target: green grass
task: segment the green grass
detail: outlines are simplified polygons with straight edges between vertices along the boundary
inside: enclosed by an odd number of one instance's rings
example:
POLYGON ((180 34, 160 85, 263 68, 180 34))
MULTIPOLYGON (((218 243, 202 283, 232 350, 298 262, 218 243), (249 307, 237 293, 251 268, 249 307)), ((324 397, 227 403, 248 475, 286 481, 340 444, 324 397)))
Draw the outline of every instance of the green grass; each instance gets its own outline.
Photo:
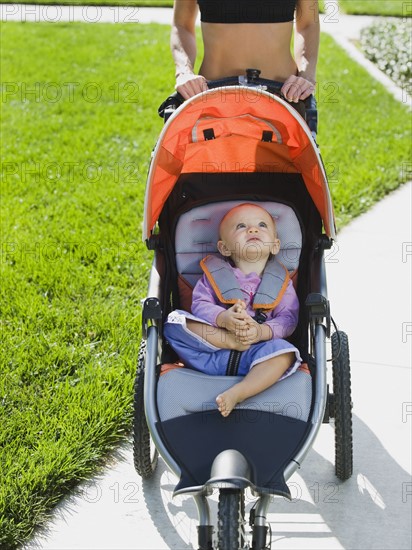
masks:
POLYGON ((343 50, 335 45, 331 37, 322 35, 317 97, 320 122, 319 131, 319 140, 322 154, 327 170, 339 229, 353 218, 368 210, 376 201, 382 198, 401 183, 405 183, 410 172, 411 138, 410 111, 402 104, 395 101, 385 88, 368 75, 361 67, 347 57, 343 50))
POLYGON ((341 11, 347 14, 358 15, 372 15, 391 16, 412 17, 412 8, 411 3, 403 0, 339 0, 339 6, 341 11))
MULTIPOLYGON (((130 428, 133 377, 140 336, 140 300, 145 294, 150 255, 139 241, 144 189, 149 156, 163 122, 157 117, 157 106, 173 87, 173 71, 169 49, 169 29, 158 25, 114 25, 2 23, 2 80, 1 125, 2 138, 1 321, 3 343, 0 388, 0 547, 12 548, 30 537, 35 526, 43 523, 54 504, 79 481, 98 469, 108 451, 126 437, 130 428)), ((409 113, 342 52, 327 35, 322 37, 318 92, 320 123, 319 139, 328 171, 339 225, 346 223, 404 181, 404 170, 410 158, 409 113)))
MULTIPOLYGON (((360 14, 390 16, 412 17, 412 9, 410 3, 403 0, 339 0, 340 10, 344 13, 357 15, 360 14)), ((110 5, 152 7, 173 7, 173 0, 31 0, 27 0, 23 3, 33 4, 50 5, 58 4, 63 5, 110 5)), ((319 4, 322 12, 327 0, 320 0, 319 4)), ((8 0, 0 0, 0 3, 8 3, 8 0)), ((331 15, 335 16, 333 7, 331 15)))
MULTIPOLYGON (((31 0, 25 0, 20 3, 27 4, 54 5, 82 5, 115 6, 130 6, 153 7, 173 7, 173 0, 83 0, 31 0)), ((9 3, 9 0, 0 0, 0 4, 5 3, 9 3)))
POLYGON ((2 49, 2 199, 1 316, 3 344, 0 389, 0 477, 0 547, 9 547, 27 537, 35 524, 43 521, 45 512, 78 480, 90 474, 106 452, 122 439, 130 426, 132 386, 140 332, 140 299, 144 296, 149 262, 140 231, 144 186, 150 152, 162 125, 154 109, 170 90, 171 67, 165 27, 140 25, 2 24, 2 42, 14 46, 2 49), (160 75, 154 67, 162 67, 160 75))

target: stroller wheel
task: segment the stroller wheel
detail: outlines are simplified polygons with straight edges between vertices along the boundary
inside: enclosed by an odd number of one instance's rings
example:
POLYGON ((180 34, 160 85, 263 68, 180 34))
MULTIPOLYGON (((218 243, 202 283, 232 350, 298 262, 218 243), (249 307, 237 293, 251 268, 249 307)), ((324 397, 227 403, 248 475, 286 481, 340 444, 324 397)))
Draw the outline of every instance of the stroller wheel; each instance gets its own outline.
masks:
POLYGON ((348 337, 343 331, 338 331, 333 334, 331 339, 332 347, 332 365, 333 387, 334 396, 333 401, 335 428, 335 469, 336 475, 340 480, 345 480, 351 477, 353 470, 353 451, 352 418, 351 383, 350 368, 350 363, 348 337))
POLYGON ((143 339, 140 345, 134 391, 133 445, 134 465, 137 472, 144 479, 149 478, 154 472, 157 466, 158 452, 152 443, 150 433, 147 425, 144 408, 144 377, 146 354, 146 343, 143 339))
POLYGON ((220 489, 219 493, 218 514, 218 550, 238 550, 245 548, 245 510, 244 491, 239 489, 220 489))

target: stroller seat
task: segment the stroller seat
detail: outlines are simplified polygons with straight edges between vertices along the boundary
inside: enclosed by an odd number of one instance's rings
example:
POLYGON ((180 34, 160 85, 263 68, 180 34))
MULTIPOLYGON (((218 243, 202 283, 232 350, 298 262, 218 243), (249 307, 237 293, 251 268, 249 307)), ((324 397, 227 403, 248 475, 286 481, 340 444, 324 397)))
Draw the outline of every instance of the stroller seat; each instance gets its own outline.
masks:
MULTIPOLYGON (((272 493, 288 494, 288 490, 283 480, 272 476, 290 455, 306 431, 312 403, 312 379, 307 369, 302 369, 255 396, 239 404, 228 418, 223 418, 218 411, 215 401, 216 396, 234 384, 240 377, 207 375, 188 368, 168 368, 159 378, 157 389, 157 405, 163 433, 170 444, 173 456, 177 457, 183 475, 174 493, 195 492, 209 480, 211 465, 216 455, 226 448, 234 448, 243 453, 254 468, 256 486, 265 487, 272 493), (262 442, 267 449, 265 457, 261 456, 262 442), (282 440, 282 451, 278 447, 278 440, 282 440)), ((289 270, 292 280, 296 281, 302 245, 302 234, 301 225, 293 208, 286 204, 267 201, 249 201, 229 200, 196 206, 180 216, 175 228, 175 250, 181 308, 190 311, 192 289, 202 272, 199 264, 201 259, 209 254, 218 254, 216 246, 220 221, 228 210, 243 202, 258 204, 267 210, 275 219, 281 246, 278 258, 289 270)))

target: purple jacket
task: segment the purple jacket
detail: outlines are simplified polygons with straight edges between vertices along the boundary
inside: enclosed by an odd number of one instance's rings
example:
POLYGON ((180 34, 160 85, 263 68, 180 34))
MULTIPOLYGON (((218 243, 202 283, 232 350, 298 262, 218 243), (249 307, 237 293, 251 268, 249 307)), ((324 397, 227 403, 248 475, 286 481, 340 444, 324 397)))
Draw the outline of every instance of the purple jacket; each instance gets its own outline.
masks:
MULTIPOLYGON (((297 325, 299 309, 299 304, 297 296, 291 281, 290 280, 288 286, 280 302, 273 310, 266 312, 267 316, 265 323, 270 326, 273 333, 273 338, 285 338, 293 333, 297 325)), ((203 275, 196 285, 193 291, 192 302, 192 314, 206 321, 212 325, 217 326, 216 322, 217 316, 228 307, 219 301, 205 274, 203 275)), ((253 297, 262 278, 255 273, 245 275, 239 268, 232 268, 244 295, 243 299, 246 304, 247 311, 253 318, 257 312, 252 307, 253 297)))

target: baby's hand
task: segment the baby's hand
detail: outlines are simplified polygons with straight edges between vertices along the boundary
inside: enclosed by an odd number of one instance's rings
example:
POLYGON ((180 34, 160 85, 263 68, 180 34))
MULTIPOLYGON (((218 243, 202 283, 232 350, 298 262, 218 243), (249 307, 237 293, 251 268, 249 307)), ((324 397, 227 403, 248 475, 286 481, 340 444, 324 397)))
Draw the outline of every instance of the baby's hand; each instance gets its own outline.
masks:
POLYGON ((239 299, 231 308, 228 309, 233 309, 234 312, 238 313, 243 314, 243 311, 247 316, 246 311, 246 306, 245 302, 239 299))
POLYGON ((246 318, 249 317, 246 311, 246 305, 242 300, 238 300, 235 304, 228 309, 220 313, 217 318, 217 325, 221 328, 225 329, 229 332, 234 334, 238 328, 246 326, 246 318))

